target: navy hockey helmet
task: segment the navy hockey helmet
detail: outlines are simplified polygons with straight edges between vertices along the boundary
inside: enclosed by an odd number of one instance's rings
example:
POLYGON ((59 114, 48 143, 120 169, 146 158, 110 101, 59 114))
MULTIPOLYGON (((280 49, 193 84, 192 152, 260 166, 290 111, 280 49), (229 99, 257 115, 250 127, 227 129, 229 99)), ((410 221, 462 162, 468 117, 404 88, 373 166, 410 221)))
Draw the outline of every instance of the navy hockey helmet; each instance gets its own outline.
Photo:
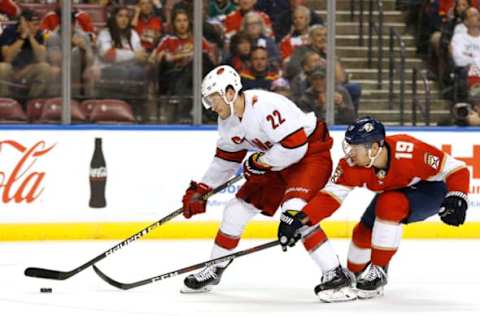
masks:
POLYGON ((385 128, 383 124, 379 121, 369 116, 368 116, 357 119, 352 125, 350 125, 347 129, 345 133, 345 140, 348 144, 352 145, 363 144, 369 144, 377 142, 382 146, 384 142, 385 136, 385 128))

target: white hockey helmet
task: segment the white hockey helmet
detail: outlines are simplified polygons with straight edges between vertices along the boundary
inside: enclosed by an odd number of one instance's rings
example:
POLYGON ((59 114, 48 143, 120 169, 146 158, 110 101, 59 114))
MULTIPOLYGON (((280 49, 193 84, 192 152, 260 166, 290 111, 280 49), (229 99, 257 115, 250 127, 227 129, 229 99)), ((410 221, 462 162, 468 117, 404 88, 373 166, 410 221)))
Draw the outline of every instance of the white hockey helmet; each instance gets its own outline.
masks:
POLYGON ((204 78, 202 82, 201 88, 202 98, 202 103, 206 109, 210 109, 212 105, 208 97, 215 93, 219 93, 226 103, 230 105, 231 111, 231 115, 233 115, 233 103, 237 97, 239 92, 242 87, 240 76, 235 69, 230 66, 226 65, 220 65, 209 72, 204 78), (226 98, 226 91, 229 86, 233 88, 235 92, 235 96, 230 103, 226 98))

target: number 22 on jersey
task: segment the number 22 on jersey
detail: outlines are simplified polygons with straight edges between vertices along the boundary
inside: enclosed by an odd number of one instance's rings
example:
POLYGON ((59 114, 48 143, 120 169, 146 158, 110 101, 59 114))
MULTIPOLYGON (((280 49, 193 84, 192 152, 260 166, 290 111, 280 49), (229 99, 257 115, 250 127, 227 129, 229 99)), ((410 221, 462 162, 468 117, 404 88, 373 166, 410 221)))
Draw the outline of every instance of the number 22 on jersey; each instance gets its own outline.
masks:
POLYGON ((278 110, 274 110, 272 113, 272 114, 267 115, 266 118, 267 121, 271 122, 272 126, 272 129, 274 129, 278 128, 281 124, 285 122, 285 119, 283 118, 278 110))
POLYGON ((398 159, 403 159, 401 158, 408 159, 412 159, 413 157, 414 144, 410 142, 399 141, 396 143, 395 154, 395 158, 398 159))

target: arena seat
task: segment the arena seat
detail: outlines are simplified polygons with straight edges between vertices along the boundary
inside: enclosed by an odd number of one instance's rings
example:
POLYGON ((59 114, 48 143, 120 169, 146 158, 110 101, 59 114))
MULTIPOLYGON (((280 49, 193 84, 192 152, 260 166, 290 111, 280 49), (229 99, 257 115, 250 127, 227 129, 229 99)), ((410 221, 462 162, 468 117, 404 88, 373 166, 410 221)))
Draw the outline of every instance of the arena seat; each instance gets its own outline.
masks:
POLYGON ((0 98, 0 123, 27 123, 27 116, 23 110, 21 106, 16 100, 9 98, 0 98))
MULTIPOLYGON (((39 118, 34 123, 60 123, 62 116, 62 98, 49 98, 51 99, 46 99, 39 118)), ((87 118, 81 109, 81 108, 77 100, 71 100, 71 122, 78 123, 85 122, 87 118)))
POLYGON ((103 124, 116 123, 121 123, 126 124, 135 123, 135 118, 131 106, 126 102, 121 100, 111 99, 98 99, 96 100, 86 100, 82 102, 82 107, 85 111, 90 113, 89 116, 90 121, 97 123, 103 124))
POLYGON ((94 25, 101 25, 106 23, 107 17, 107 11, 105 7, 101 5, 95 4, 75 4, 73 7, 79 10, 84 11, 89 15, 94 25))
POLYGON ((30 3, 18 3, 19 6, 23 9, 28 9, 36 13, 42 18, 50 11, 54 10, 56 6, 55 4, 50 4, 30 3))
POLYGON ((32 99, 27 101, 26 107, 26 111, 28 119, 31 122, 38 120, 42 112, 43 107, 45 103, 46 99, 32 99))

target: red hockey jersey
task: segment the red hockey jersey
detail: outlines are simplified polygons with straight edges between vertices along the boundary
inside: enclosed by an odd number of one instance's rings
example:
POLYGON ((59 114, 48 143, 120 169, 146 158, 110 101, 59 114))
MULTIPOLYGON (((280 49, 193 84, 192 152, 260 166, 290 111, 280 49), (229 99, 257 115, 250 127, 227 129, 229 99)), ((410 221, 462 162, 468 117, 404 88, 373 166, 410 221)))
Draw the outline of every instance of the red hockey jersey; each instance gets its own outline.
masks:
POLYGON ((463 162, 455 159, 439 149, 409 135, 400 134, 385 137, 385 146, 388 151, 388 168, 384 170, 377 170, 373 168, 358 167, 353 165, 345 158, 341 159, 328 185, 305 207, 304 211, 310 218, 312 223, 316 223, 322 219, 329 216, 339 207, 350 191, 357 187, 365 187, 374 192, 381 192, 410 186, 421 181, 446 181, 448 191, 458 191, 468 194, 469 186, 469 171, 463 162))

